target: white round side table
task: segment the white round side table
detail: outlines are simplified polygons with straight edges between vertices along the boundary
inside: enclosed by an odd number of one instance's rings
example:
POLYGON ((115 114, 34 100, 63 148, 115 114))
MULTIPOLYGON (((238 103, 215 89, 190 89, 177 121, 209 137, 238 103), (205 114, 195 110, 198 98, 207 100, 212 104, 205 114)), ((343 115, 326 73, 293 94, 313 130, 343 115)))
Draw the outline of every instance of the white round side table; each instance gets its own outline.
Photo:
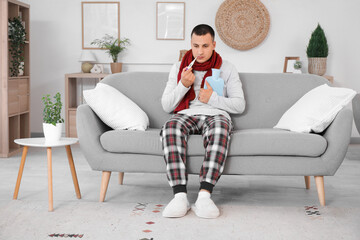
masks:
POLYGON ((38 147, 47 148, 48 177, 48 189, 49 207, 49 211, 53 211, 53 197, 52 176, 52 147, 60 147, 65 146, 72 176, 76 194, 77 198, 81 200, 81 195, 78 182, 70 145, 74 144, 78 142, 78 138, 61 138, 58 142, 54 143, 47 143, 44 138, 23 138, 21 139, 15 139, 14 142, 20 145, 24 146, 20 165, 17 180, 13 197, 13 199, 17 199, 18 194, 26 157, 29 147, 38 147))

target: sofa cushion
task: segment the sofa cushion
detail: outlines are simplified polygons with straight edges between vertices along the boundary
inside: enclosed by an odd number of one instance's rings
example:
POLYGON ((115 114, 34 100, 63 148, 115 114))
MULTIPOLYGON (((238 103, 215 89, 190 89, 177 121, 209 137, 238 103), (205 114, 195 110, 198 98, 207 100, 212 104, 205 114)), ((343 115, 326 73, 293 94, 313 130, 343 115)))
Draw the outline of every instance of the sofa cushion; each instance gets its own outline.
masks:
MULTIPOLYGON (((231 139, 231 143, 228 156, 255 155, 276 155, 303 156, 316 157, 321 155, 326 150, 327 142, 321 135, 315 134, 307 134, 294 132, 278 129, 254 129, 240 130, 233 132, 231 139)), ((100 140, 102 145, 105 150, 110 152, 125 153, 147 154, 154 155, 163 155, 160 137, 160 129, 148 129, 144 132, 136 131, 116 130, 108 131, 101 135, 100 140)), ((204 149, 201 135, 190 135, 188 139, 188 149, 187 151, 189 156, 202 156, 204 153, 204 149)))
POLYGON ((94 89, 87 90, 83 92, 84 98, 87 103, 102 121, 110 127, 114 129, 118 129, 139 130, 144 131, 149 125, 149 119, 146 113, 134 102, 118 90, 110 85, 99 82, 94 89))
POLYGON ((231 145, 229 151, 229 155, 233 156, 242 155, 272 155, 295 156, 300 156, 317 157, 324 153, 327 147, 327 142, 325 138, 318 134, 299 133, 278 129, 270 129, 250 129, 235 131, 231 139, 231 145))
POLYGON ((345 88, 331 87, 326 84, 324 84, 311 90, 301 98, 288 110, 284 114, 274 128, 285 129, 298 132, 308 133, 312 131, 318 133, 323 132, 332 122, 340 110, 348 104, 356 94, 354 90, 345 88))

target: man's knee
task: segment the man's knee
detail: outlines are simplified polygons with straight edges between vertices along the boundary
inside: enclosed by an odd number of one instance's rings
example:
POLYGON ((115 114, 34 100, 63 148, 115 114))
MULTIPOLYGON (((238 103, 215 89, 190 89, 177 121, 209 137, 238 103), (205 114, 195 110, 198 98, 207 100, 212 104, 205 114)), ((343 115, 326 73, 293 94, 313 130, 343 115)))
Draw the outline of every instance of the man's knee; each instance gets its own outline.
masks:
POLYGON ((164 124, 163 130, 164 129, 176 129, 185 130, 186 128, 186 122, 182 119, 178 117, 174 117, 170 119, 164 124))
POLYGON ((160 136, 162 141, 164 141, 164 139, 172 138, 180 135, 185 136, 189 133, 188 132, 186 125, 183 122, 178 119, 169 119, 164 125, 161 131, 160 136))
POLYGON ((232 126, 231 122, 225 117, 223 116, 219 116, 218 118, 214 119, 214 121, 210 124, 209 125, 208 130, 208 134, 211 135, 230 135, 232 126))

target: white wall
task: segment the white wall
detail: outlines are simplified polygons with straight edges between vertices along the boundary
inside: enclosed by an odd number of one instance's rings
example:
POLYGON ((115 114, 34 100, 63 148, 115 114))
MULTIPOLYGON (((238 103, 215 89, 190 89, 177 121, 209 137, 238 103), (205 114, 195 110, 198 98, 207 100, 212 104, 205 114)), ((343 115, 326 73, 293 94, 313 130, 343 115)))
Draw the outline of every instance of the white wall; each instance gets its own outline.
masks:
MULTIPOLYGON (((360 92, 360 73, 357 69, 359 64, 360 48, 360 15, 358 11, 360 7, 360 1, 354 0, 341 1, 337 0, 273 0, 269 1, 261 0, 270 12, 271 24, 269 34, 262 44, 248 51, 241 51, 233 49, 222 42, 220 38, 216 35, 217 49, 223 58, 229 60, 235 64, 239 72, 282 72, 285 56, 300 56, 306 68, 307 63, 306 52, 306 47, 312 31, 320 23, 326 34, 329 46, 329 51, 327 75, 334 75, 336 86, 347 87, 360 92)), ((42 108, 41 97, 48 93, 53 94, 59 91, 64 97, 64 74, 69 73, 79 72, 81 63, 77 62, 81 52, 81 0, 26 0, 31 6, 31 75, 32 79, 31 92, 31 132, 42 132, 42 108)), ((121 37, 126 37, 130 39, 132 44, 125 53, 120 55, 119 61, 127 63, 152 63, 156 65, 135 65, 129 64, 124 66, 124 71, 168 71, 172 63, 178 60, 179 49, 190 49, 190 32, 195 25, 205 23, 215 27, 215 16, 218 8, 223 1, 215 0, 186 0, 185 35, 185 40, 177 41, 156 40, 156 0, 121 0, 120 5, 120 27, 121 37), (159 66, 155 63, 165 63, 159 66)), ((110 59, 99 49, 96 53, 99 62, 109 63, 110 59)), ((358 137, 357 132, 353 129, 353 137, 358 137)))

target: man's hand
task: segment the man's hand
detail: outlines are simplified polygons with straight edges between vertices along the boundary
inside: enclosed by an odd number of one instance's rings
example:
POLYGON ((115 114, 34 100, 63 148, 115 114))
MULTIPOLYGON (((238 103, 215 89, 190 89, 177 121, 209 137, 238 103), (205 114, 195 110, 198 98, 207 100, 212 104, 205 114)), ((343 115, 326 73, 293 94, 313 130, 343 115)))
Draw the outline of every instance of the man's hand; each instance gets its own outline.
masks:
POLYGON ((186 70, 186 69, 185 67, 182 71, 181 76, 181 81, 184 86, 188 88, 193 84, 195 80, 195 76, 192 71, 192 68, 190 68, 186 70))
POLYGON ((201 88, 199 94, 199 98, 198 96, 199 101, 204 103, 208 103, 209 100, 212 94, 213 90, 209 83, 205 80, 205 84, 207 85, 207 89, 201 88))

